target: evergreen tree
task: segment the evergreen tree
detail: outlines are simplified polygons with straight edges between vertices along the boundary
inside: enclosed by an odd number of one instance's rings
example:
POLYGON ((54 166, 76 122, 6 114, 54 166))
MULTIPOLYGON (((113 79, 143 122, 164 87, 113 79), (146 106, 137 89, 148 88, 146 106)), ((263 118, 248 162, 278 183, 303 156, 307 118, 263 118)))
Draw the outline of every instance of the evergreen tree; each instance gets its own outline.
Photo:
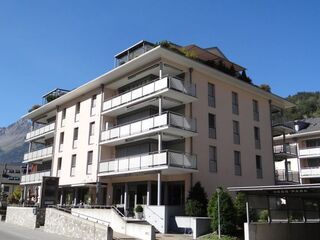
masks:
POLYGON ((186 207, 185 211, 188 216, 206 216, 207 214, 207 206, 208 202, 207 195, 203 187, 202 187, 200 182, 197 182, 191 189, 189 192, 188 199, 187 197, 186 207))

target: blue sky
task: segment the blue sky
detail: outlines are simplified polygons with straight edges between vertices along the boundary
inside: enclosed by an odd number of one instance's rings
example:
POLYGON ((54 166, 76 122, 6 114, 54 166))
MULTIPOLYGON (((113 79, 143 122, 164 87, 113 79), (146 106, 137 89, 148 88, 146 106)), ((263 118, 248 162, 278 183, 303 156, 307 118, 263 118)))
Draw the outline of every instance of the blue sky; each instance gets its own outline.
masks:
POLYGON ((0 103, 0 126, 6 126, 20 118, 33 104, 41 103, 41 96, 56 87, 72 89, 113 68, 113 55, 142 39, 155 42, 166 39, 184 45, 194 43, 204 47, 218 46, 228 58, 247 68, 247 73, 256 84, 267 83, 271 86, 274 93, 284 96, 301 91, 314 91, 319 90, 318 56, 320 55, 320 1, 267 0, 263 1, 212 0, 204 1, 176 0, 140 1, 70 0, 66 1, 42 0, 0 0, 0 80, 1 84, 0 103))

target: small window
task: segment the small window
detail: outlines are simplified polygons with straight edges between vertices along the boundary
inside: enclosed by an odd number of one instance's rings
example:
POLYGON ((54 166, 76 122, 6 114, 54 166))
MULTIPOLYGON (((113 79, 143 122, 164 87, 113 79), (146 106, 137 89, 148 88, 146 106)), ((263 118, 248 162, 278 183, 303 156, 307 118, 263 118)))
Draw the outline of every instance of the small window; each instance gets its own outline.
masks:
POLYGON ((66 109, 65 107, 62 111, 61 123, 61 127, 63 127, 65 125, 66 113, 66 109))
POLYGON ((241 153, 238 151, 234 151, 234 165, 235 175, 237 176, 241 176, 242 172, 241 167, 241 153))
POLYGON ((258 102, 259 101, 253 100, 253 118, 255 121, 259 121, 259 107, 258 102))
POLYGON ((64 132, 62 132, 60 133, 59 146, 59 151, 61 152, 63 150, 64 138, 64 132))
POLYGON ((58 159, 58 164, 57 169, 60 170, 61 170, 62 163, 62 159, 60 156, 58 159))
POLYGON ((211 114, 208 115, 209 131, 209 138, 216 139, 216 119, 215 115, 211 114))
POLYGON ((208 83, 208 106, 213 107, 217 106, 216 105, 215 100, 215 85, 210 83, 208 83))
POLYGON ((9 193, 10 189, 10 187, 8 186, 4 186, 3 190, 5 193, 9 193))
POLYGON ((209 146, 209 171, 215 173, 217 172, 217 150, 215 146, 209 146))
POLYGON ((256 156, 256 170, 257 178, 261 179, 263 177, 262 170, 262 165, 261 156, 257 155, 256 156))
POLYGON ((75 122, 77 122, 79 121, 80 107, 80 103, 79 101, 76 105, 75 114, 75 120, 74 118, 75 122))
POLYGON ((78 138, 78 136, 79 128, 74 128, 73 139, 73 148, 77 148, 78 138))
POLYGON ((239 115, 237 114, 239 114, 239 107, 238 98, 238 94, 234 92, 232 92, 232 110, 233 114, 239 115))
POLYGON ((79 114, 80 112, 80 108, 81 104, 79 101, 76 105, 76 114, 79 114))
POLYGON ((255 148, 257 149, 261 149, 260 133, 260 129, 258 127, 254 127, 254 132, 255 144, 255 148))
POLYGON ((76 161, 76 155, 74 155, 76 154, 72 155, 71 163, 71 167, 70 176, 75 176, 76 161))
POLYGON ((93 95, 92 97, 91 108, 97 107, 96 106, 97 95, 93 95))
POLYGON ((92 165, 93 155, 93 151, 89 151, 87 157, 87 173, 88 175, 92 174, 92 165))
POLYGON ((95 128, 94 130, 95 126, 95 122, 91 122, 89 128, 89 136, 94 136, 95 128))
POLYGON ((240 133, 239 122, 237 121, 233 121, 233 138, 234 144, 240 144, 240 133))

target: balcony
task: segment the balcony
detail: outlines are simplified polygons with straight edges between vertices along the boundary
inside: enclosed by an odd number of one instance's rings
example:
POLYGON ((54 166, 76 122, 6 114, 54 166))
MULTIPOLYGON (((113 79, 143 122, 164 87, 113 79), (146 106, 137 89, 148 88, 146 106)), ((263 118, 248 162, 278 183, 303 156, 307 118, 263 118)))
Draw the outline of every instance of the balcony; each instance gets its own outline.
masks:
POLYGON ((320 166, 318 167, 314 167, 302 168, 300 172, 301 178, 320 178, 320 166))
POLYGON ((166 112, 160 115, 155 115, 141 120, 135 121, 131 123, 118 126, 112 128, 102 132, 101 137, 101 144, 114 145, 122 144, 131 141, 140 140, 144 138, 157 138, 157 133, 160 131, 164 133, 163 137, 163 141, 167 141, 181 138, 182 137, 190 137, 196 135, 196 119, 189 119, 181 115, 174 113, 166 112))
POLYGON ((299 157, 302 158, 307 158, 320 157, 320 147, 314 147, 316 148, 312 148, 300 149, 299 152, 299 157))
POLYGON ((53 154, 53 147, 52 146, 39 150, 35 151, 24 154, 24 159, 23 163, 27 163, 40 160, 44 160, 52 158, 53 154))
POLYGON ((292 158, 296 158, 297 156, 297 150, 296 145, 286 144, 282 144, 284 145, 277 145, 273 147, 274 154, 276 162, 277 161, 281 161, 284 159, 292 158))
POLYGON ((107 115, 114 116, 119 115, 145 106, 150 105, 158 106, 158 102, 155 97, 163 96, 163 108, 169 108, 194 101, 196 100, 196 86, 185 81, 175 77, 167 76, 161 79, 158 79, 150 83, 149 83, 113 97, 107 100, 103 104, 103 114, 109 113, 107 115))
POLYGON ((156 152, 139 155, 130 156, 102 162, 99 163, 99 176, 126 174, 143 172, 156 171, 161 170, 165 174, 173 174, 182 173, 193 172, 197 171, 197 160, 196 156, 184 153, 180 153, 172 151, 163 151, 161 152, 156 152))
POLYGON ((55 128, 55 123, 52 123, 47 125, 32 131, 27 133, 26 137, 26 141, 30 141, 38 138, 45 137, 53 137, 55 128))
POLYGON ((276 136, 284 134, 290 134, 295 132, 294 124, 293 122, 289 122, 284 118, 279 117, 281 118, 272 119, 272 124, 273 136, 276 136))
POLYGON ((281 170, 275 170, 275 176, 276 184, 288 184, 299 183, 300 181, 299 176, 299 172, 297 171, 291 171, 289 170, 287 175, 286 177, 286 172, 287 171, 279 169, 281 170))
POLYGON ((33 173, 25 175, 24 174, 21 178, 21 185, 34 184, 40 184, 42 182, 42 178, 45 176, 50 176, 51 174, 50 169, 49 171, 45 171, 33 173))

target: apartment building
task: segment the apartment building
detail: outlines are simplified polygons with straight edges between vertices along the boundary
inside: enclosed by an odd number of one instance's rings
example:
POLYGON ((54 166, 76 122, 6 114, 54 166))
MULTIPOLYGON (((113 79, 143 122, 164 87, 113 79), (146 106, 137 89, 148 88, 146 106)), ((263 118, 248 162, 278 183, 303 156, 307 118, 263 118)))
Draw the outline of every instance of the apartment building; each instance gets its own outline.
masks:
POLYGON ((8 196, 13 192, 15 187, 19 186, 21 180, 21 176, 26 173, 26 171, 25 167, 19 165, 2 163, 1 165, 0 163, 0 192, 2 192, 8 196))
MULTIPOLYGON (((305 184, 320 183, 320 118, 310 118, 302 120, 298 120, 291 123, 294 127, 295 131, 285 136, 286 142, 283 147, 284 151, 287 156, 287 160, 283 161, 276 162, 276 171, 280 173, 287 171, 289 180, 293 180, 298 183, 305 184)), ((275 143, 280 143, 283 139, 283 137, 275 137, 275 143)), ((279 174, 279 175, 281 179, 281 174, 279 174)))
POLYGON ((115 68, 91 81, 71 91, 54 92, 54 97, 49 97, 50 101, 24 116, 33 122, 34 127, 26 137, 26 141, 30 142, 30 149, 23 159, 32 169, 23 178, 21 184, 25 186, 25 199, 29 199, 32 194, 38 199, 42 176, 52 176, 59 177, 59 200, 61 204, 75 204, 82 202, 88 204, 115 205, 127 215, 131 215, 134 207, 138 204, 149 206, 183 206, 189 190, 195 182, 200 181, 209 196, 220 186, 270 185, 274 184, 273 138, 272 119, 276 120, 278 129, 286 128, 282 119, 283 109, 293 107, 291 103, 252 84, 244 73, 245 69, 239 65, 228 60, 218 48, 203 48, 193 45, 183 47, 170 43, 154 44, 146 41, 142 41, 115 56, 115 68))

